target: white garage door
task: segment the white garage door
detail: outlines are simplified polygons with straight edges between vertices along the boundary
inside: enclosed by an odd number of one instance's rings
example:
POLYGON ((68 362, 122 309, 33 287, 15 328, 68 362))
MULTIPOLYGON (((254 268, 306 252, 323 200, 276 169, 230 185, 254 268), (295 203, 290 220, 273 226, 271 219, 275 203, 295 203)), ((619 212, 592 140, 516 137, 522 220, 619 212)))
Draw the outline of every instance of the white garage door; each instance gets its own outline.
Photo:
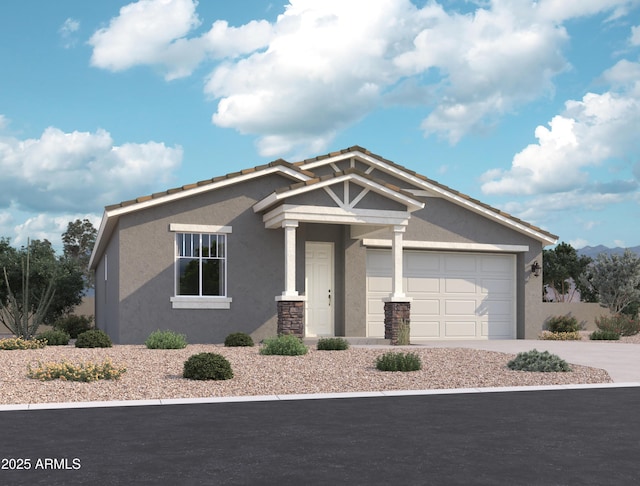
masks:
MULTIPOLYGON (((405 250, 404 254, 403 287, 406 294, 411 298, 411 338, 421 339, 512 339, 516 337, 515 305, 515 255, 474 254, 470 253, 449 253, 405 250)), ((392 287, 391 282, 392 267, 390 250, 367 250, 367 332, 370 337, 384 337, 384 299, 390 295, 392 287)))

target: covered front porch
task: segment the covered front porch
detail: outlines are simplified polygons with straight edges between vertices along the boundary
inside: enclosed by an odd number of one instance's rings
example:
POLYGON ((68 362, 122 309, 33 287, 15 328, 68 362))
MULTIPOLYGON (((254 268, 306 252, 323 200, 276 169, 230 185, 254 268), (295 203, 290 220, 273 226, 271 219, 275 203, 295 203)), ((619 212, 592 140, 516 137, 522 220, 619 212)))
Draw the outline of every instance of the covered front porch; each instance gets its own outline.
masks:
MULTIPOLYGON (((346 329, 347 323, 336 323, 336 308, 351 306, 347 295, 354 278, 358 279, 356 285, 364 285, 364 265, 354 267, 349 261, 348 249, 353 245, 361 245, 363 239, 382 234, 391 236, 392 289, 385 301, 385 340, 393 344, 397 341, 399 324, 410 322, 410 301, 403 287, 403 238, 412 212, 425 206, 410 194, 353 170, 295 185, 272 194, 254 205, 254 212, 262 214, 266 230, 282 230, 284 246, 284 283, 282 293, 276 296, 278 334, 293 334, 302 338, 342 335, 353 335, 346 329)), ((367 338, 365 326, 357 337, 367 338)))

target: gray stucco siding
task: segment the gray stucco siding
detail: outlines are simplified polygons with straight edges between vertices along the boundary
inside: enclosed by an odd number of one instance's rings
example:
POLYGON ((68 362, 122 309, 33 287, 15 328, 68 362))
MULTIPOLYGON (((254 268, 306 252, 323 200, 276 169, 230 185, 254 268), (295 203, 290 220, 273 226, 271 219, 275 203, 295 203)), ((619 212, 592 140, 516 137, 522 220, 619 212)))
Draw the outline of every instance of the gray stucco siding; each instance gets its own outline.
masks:
POLYGON ((282 230, 265 230, 261 215, 253 213, 252 205, 277 184, 282 186, 285 182, 279 176, 272 176, 250 181, 160 206, 134 212, 121 217, 120 245, 122 257, 120 263, 120 343, 142 343, 151 332, 157 329, 172 329, 186 334, 189 342, 222 342, 229 333, 239 331, 250 333, 258 340, 274 334, 276 329, 276 309, 274 297, 282 292, 284 280, 284 255, 282 230), (229 309, 173 309, 169 298, 174 297, 175 233, 168 230, 170 223, 232 226, 232 233, 227 236, 227 296, 233 299, 229 309))

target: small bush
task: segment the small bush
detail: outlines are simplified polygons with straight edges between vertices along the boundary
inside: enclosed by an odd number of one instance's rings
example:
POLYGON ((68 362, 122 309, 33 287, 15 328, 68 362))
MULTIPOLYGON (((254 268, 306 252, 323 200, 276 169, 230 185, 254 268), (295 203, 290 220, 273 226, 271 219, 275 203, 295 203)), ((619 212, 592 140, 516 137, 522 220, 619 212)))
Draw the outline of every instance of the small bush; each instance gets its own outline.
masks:
POLYGON ((320 338, 317 343, 317 350, 347 350, 349 347, 349 343, 344 338, 338 337, 331 338, 320 338))
POLYGON ((6 338, 4 339, 0 339, 0 350, 15 350, 36 349, 40 349, 46 347, 46 341, 37 339, 27 340, 20 338, 6 338))
POLYGON ((61 362, 39 363, 37 367, 33 368, 29 364, 27 368, 29 377, 43 381, 59 379, 65 381, 90 382, 105 379, 112 380, 116 380, 120 378, 122 374, 126 372, 126 368, 122 367, 115 367, 108 358, 101 364, 92 363, 92 362, 77 364, 73 364, 66 361, 61 362))
POLYGON ((572 332, 561 332, 541 331, 543 332, 539 335, 539 339, 544 340, 581 340, 582 338, 578 331, 572 332))
POLYGON ((71 339, 76 339, 78 335, 91 329, 92 325, 93 317, 81 316, 72 314, 55 321, 53 325, 54 329, 63 331, 68 333, 71 339))
POLYGON ((630 316, 618 314, 613 316, 604 316, 600 317, 595 320, 597 326, 600 330, 611 331, 615 332, 622 336, 630 336, 638 334, 640 331, 640 320, 632 318, 630 316))
POLYGON ((170 330, 162 331, 158 330, 151 333, 145 342, 146 347, 149 349, 184 349, 187 345, 186 335, 180 334, 170 330))
POLYGON ((535 349, 531 351, 518 353, 516 357, 507 364, 508 368, 519 371, 542 372, 567 372, 571 370, 567 362, 563 360, 556 355, 551 354, 547 351, 541 352, 535 349))
POLYGON ((612 330, 608 330, 598 329, 590 334, 589 337, 590 340, 620 340, 620 334, 612 330))
POLYGON ((37 335, 35 339, 46 341, 46 344, 50 346, 68 345, 70 339, 70 335, 66 332, 61 330, 57 330, 53 330, 45 331, 37 335))
POLYGON ((549 331, 556 333, 560 333, 575 332, 579 331, 581 327, 576 318, 572 316, 567 315, 565 316, 557 316, 551 317, 548 321, 548 327, 549 331))
POLYGON ((283 335, 273 338, 268 338, 264 340, 263 345, 260 350, 260 354, 265 355, 283 355, 292 356, 303 355, 307 353, 308 349, 299 338, 290 334, 288 335, 283 335))
POLYGON ((397 345, 410 345, 410 325, 409 321, 402 319, 398 327, 397 345))
POLYGON ((112 342, 109 336, 102 330, 95 329, 93 330, 86 331, 78 335, 77 340, 76 338, 75 346, 79 348, 101 348, 112 347, 112 342))
POLYGON ((254 346, 254 342, 250 335, 242 332, 237 332, 229 334, 226 338, 224 342, 224 346, 229 347, 250 347, 254 346))
POLYGON ((422 367, 421 359, 416 353, 389 352, 379 356, 376 360, 376 368, 381 371, 398 371, 407 372, 420 370, 422 367))
POLYGON ((183 376, 185 378, 195 380, 225 380, 233 378, 233 372, 229 362, 224 356, 214 353, 205 352, 193 355, 184 363, 183 376))

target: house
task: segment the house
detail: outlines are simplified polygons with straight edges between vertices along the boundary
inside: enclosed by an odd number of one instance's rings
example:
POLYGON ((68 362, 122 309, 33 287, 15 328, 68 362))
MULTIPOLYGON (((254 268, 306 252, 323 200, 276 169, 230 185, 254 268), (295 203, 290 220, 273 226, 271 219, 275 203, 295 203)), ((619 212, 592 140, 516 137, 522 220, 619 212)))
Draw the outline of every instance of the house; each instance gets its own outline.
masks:
POLYGON ((542 247, 556 243, 554 235, 449 188, 359 147, 354 147, 292 164, 283 160, 106 207, 89 266, 95 271, 95 323, 117 343, 141 343, 155 329, 169 329, 186 334, 190 342, 221 343, 230 332, 247 332, 257 340, 280 333, 292 333, 302 336, 342 336, 396 339, 399 324, 410 322, 411 339, 480 339, 535 338, 542 328, 540 314, 542 278, 532 265, 542 260, 542 247))

